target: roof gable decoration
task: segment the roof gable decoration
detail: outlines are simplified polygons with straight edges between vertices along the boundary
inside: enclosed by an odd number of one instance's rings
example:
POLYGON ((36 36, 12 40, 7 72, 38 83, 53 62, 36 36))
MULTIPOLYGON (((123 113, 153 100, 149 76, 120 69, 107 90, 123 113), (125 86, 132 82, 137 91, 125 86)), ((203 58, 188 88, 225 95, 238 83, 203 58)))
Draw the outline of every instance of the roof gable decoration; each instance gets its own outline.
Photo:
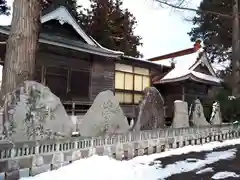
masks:
POLYGON ((65 23, 67 23, 71 25, 75 30, 88 44, 93 46, 98 47, 110 53, 112 53, 118 55, 123 55, 124 53, 120 51, 116 51, 108 49, 102 46, 94 39, 86 34, 84 30, 80 27, 76 21, 69 12, 66 7, 62 6, 60 6, 60 7, 41 17, 41 23, 44 23, 54 19, 59 21, 59 23, 63 25, 65 23))
POLYGON ((44 23, 54 19, 59 21, 59 22, 62 26, 65 22, 66 23, 70 24, 81 37, 89 44, 95 46, 97 46, 95 42, 90 38, 78 24, 76 21, 69 12, 66 7, 62 6, 60 6, 60 7, 47 14, 41 17, 41 23, 44 23))
POLYGON ((205 52, 202 52, 198 55, 200 56, 196 61, 189 69, 190 71, 194 71, 198 66, 201 66, 205 65, 209 71, 211 75, 216 77, 216 74, 210 62, 209 61, 205 52))
POLYGON ((187 69, 181 68, 175 68, 172 70, 161 79, 160 81, 154 83, 156 83, 156 84, 160 83, 175 82, 184 80, 189 79, 191 79, 195 81, 204 82, 206 82, 204 81, 216 83, 218 84, 222 82, 222 79, 218 78, 210 63, 209 62, 205 52, 201 51, 203 52, 200 52, 198 57, 194 63, 188 68, 187 69), (209 71, 211 75, 209 75, 202 73, 194 71, 199 65, 205 65, 209 71))

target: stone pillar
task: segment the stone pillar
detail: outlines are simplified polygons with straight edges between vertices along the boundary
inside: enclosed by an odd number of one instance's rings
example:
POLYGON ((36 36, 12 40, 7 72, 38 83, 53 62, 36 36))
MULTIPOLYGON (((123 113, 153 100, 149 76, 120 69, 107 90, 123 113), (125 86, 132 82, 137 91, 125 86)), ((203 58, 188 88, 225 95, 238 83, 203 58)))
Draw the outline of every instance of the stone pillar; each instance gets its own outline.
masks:
POLYGON ((195 145, 195 139, 192 139, 191 142, 192 145, 195 145))
POLYGON ((138 151, 138 156, 143 156, 144 152, 144 148, 139 148, 138 151))
POLYGON ((160 143, 157 147, 157 153, 160 153, 161 152, 161 148, 162 146, 160 143))
POLYGON ((198 137, 197 141, 197 145, 200 145, 200 139, 198 137))
POLYGON ((131 146, 128 150, 128 158, 131 159, 134 157, 134 150, 131 146))
POLYGON ((148 152, 149 156, 151 154, 153 154, 153 146, 149 145, 151 146, 148 146, 148 152))
POLYGON ((210 142, 210 137, 207 137, 206 139, 206 143, 210 142))
POLYGON ((173 128, 176 128, 189 127, 188 109, 188 105, 187 102, 177 100, 177 101, 174 102, 174 117, 172 125, 173 128))
POLYGON ((116 151, 116 159, 118 160, 122 160, 123 156, 123 151, 116 151))

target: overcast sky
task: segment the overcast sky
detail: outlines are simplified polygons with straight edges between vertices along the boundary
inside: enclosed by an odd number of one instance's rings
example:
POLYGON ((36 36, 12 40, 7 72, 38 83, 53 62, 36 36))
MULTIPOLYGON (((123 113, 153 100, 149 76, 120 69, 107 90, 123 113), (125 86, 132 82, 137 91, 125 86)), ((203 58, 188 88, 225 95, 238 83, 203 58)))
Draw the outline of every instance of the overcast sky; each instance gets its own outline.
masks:
MULTIPOLYGON (((194 12, 187 12, 175 11, 170 8, 163 8, 159 6, 159 4, 153 2, 153 0, 123 0, 123 7, 129 9, 129 11, 133 13, 137 20, 138 24, 136 28, 135 33, 143 38, 142 40, 143 46, 138 48, 144 56, 144 58, 148 58, 188 48, 192 47, 193 44, 187 34, 192 28, 192 23, 185 21, 184 17, 190 17, 194 16, 194 12)), ((10 24, 12 17, 0 16, 0 24, 3 25, 10 24)), ((198 6, 201 0, 187 0, 191 2, 189 2, 188 7, 195 8, 198 6)), ((89 0, 80 0, 79 2, 85 6, 89 5, 89 0)), ((13 0, 8 0, 8 4, 12 4, 13 0)))

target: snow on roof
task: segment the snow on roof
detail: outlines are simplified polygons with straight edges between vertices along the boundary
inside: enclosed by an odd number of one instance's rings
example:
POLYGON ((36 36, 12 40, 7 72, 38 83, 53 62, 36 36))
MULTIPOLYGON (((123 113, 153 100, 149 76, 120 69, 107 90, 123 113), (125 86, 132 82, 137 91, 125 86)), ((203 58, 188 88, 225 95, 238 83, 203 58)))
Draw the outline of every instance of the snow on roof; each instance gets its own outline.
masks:
POLYGON ((110 52, 113 53, 121 55, 125 54, 124 53, 120 51, 117 51, 111 50, 107 48, 100 45, 94 38, 90 36, 90 37, 95 43, 95 45, 96 43, 99 48, 100 46, 100 48, 110 52))
POLYGON ((48 13, 41 17, 41 23, 44 23, 54 19, 58 20, 61 24, 67 23, 71 25, 75 30, 87 43, 91 45, 96 46, 96 45, 92 40, 84 31, 78 24, 76 21, 69 12, 66 7, 62 6, 61 6, 56 9, 48 13))
POLYGON ((124 53, 120 51, 116 51, 108 49, 102 46, 94 39, 86 34, 85 32, 79 25, 69 12, 66 7, 62 6, 61 6, 56 9, 48 13, 41 17, 41 23, 44 23, 53 19, 59 20, 58 21, 62 24, 67 23, 71 25, 75 30, 88 44, 93 46, 97 46, 102 49, 109 52, 114 54, 123 55, 124 53))
POLYGON ((129 59, 138 60, 136 61, 141 61, 151 64, 155 64, 156 65, 168 67, 168 68, 171 67, 171 64, 167 64, 166 62, 166 64, 162 64, 158 63, 155 61, 150 61, 146 59, 133 57, 125 55, 122 56, 129 59))
MULTIPOLYGON (((176 63, 175 68, 172 70, 162 78, 159 82, 160 83, 173 82, 180 81, 188 79, 199 80, 203 80, 217 83, 221 83, 223 81, 217 77, 212 67, 203 51, 203 49, 199 49, 197 52, 187 55, 176 58, 174 60, 176 63), (209 72, 213 75, 208 75, 198 72, 194 71, 195 68, 202 63, 209 69, 209 72)), ((163 61, 171 63, 171 59, 167 59, 165 60, 161 60, 161 62, 163 61)))

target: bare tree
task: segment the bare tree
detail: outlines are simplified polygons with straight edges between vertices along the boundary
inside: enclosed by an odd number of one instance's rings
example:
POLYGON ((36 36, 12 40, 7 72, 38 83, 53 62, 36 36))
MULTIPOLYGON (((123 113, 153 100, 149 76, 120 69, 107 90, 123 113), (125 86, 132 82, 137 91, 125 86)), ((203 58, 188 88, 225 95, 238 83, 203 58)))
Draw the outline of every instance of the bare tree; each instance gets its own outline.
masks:
POLYGON ((226 14, 218 12, 210 11, 206 11, 208 10, 203 11, 199 9, 196 9, 187 7, 187 4, 192 0, 154 0, 159 3, 160 3, 161 6, 167 6, 176 9, 188 11, 198 12, 208 14, 216 15, 220 17, 232 19, 233 23, 232 45, 232 78, 233 82, 232 83, 232 95, 238 97, 240 96, 240 61, 239 57, 240 53, 239 38, 239 17, 238 0, 232 0, 233 4, 233 13, 231 14, 226 14))

